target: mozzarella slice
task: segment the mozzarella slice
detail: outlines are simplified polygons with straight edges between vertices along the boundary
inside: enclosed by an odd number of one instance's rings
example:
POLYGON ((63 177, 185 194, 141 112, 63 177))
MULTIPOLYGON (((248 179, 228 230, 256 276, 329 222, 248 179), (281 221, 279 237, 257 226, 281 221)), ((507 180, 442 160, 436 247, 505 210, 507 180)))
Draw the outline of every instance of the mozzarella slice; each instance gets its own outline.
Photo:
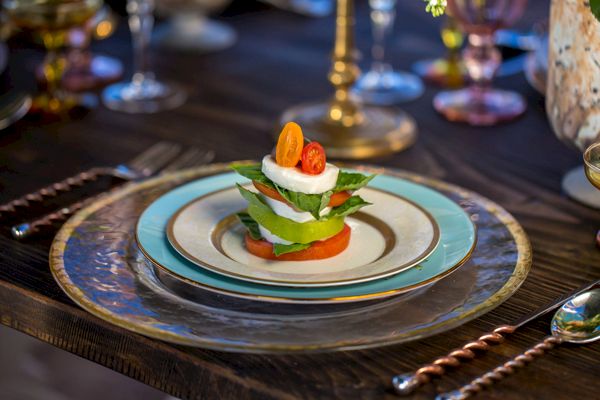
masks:
POLYGON ((292 244, 292 242, 288 241, 277 236, 273 234, 268 230, 262 226, 260 224, 259 226, 259 230, 263 238, 270 242, 271 243, 275 243, 287 245, 292 244))
POLYGON ((263 157, 262 166, 262 172, 273 182, 282 187, 291 191, 309 194, 320 194, 333 189, 336 184, 339 172, 339 168, 327 162, 324 172, 318 175, 314 175, 306 174, 294 167, 280 167, 270 155, 263 157))
MULTIPOLYGON (((291 207, 287 204, 283 202, 264 196, 264 198, 267 203, 271 208, 276 215, 287 218, 296 222, 302 223, 312 221, 316 219, 308 212, 297 211, 291 207)), ((331 211, 331 207, 327 207, 321 211, 320 215, 323 216, 327 214, 331 211)))

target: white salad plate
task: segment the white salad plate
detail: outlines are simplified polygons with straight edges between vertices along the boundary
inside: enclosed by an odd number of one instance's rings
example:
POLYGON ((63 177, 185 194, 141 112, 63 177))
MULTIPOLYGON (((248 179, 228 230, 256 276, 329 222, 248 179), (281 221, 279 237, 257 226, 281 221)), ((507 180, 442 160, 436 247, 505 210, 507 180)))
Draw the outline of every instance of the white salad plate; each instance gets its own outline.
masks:
POLYGON ((352 230, 349 247, 338 255, 323 260, 297 261, 268 260, 253 255, 246 250, 244 243, 245 227, 238 222, 235 213, 244 210, 247 204, 235 186, 203 195, 184 205, 171 217, 167 226, 167 236, 170 244, 184 258, 201 268, 233 278, 261 284, 292 287, 314 287, 337 286, 371 281, 393 275, 418 265, 435 250, 440 240, 440 228, 431 214, 421 206, 399 195, 374 188, 364 188, 359 191, 360 196, 372 205, 365 207, 358 213, 346 218, 346 223, 352 230))

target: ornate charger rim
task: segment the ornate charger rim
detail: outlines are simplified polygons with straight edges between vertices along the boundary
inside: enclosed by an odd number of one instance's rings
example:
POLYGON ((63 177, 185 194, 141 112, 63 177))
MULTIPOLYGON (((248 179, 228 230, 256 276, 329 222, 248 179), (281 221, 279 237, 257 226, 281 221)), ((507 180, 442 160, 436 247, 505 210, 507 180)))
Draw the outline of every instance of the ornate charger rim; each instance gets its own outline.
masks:
POLYGON ((370 341, 366 343, 337 342, 322 346, 303 347, 279 345, 251 345, 232 342, 218 342, 180 336, 171 332, 147 326, 140 326, 110 312, 87 298, 81 290, 70 280, 65 268, 62 256, 66 248, 67 242, 76 227, 91 214, 116 198, 123 197, 134 191, 152 186, 186 172, 192 177, 197 178, 216 174, 226 170, 232 163, 256 162, 252 160, 243 160, 224 163, 218 163, 153 178, 139 183, 133 182, 117 188, 103 195, 97 200, 74 215, 63 225, 53 240, 49 254, 50 270, 56 282, 72 301, 90 313, 115 325, 143 335, 173 343, 216 350, 252 353, 280 353, 358 350, 402 343, 407 341, 418 340, 451 329, 480 316, 500 305, 516 292, 525 280, 532 266, 532 251, 531 244, 524 229, 512 215, 498 204, 477 193, 453 184, 407 171, 365 164, 339 164, 345 167, 403 178, 439 190, 451 191, 465 198, 475 199, 480 205, 500 220, 512 236, 517 247, 518 257, 512 274, 502 287, 484 301, 470 310, 433 326, 417 330, 390 338, 370 341))

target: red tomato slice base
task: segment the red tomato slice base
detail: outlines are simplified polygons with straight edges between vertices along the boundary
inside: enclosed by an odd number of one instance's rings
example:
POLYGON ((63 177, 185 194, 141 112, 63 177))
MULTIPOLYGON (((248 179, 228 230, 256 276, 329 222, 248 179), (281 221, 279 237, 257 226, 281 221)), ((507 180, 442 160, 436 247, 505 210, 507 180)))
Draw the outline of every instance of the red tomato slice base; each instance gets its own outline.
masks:
POLYGON ((304 261, 330 258, 341 253, 348 247, 351 234, 351 229, 348 225, 344 225, 344 228, 339 233, 332 237, 323 241, 319 241, 315 242, 307 249, 291 253, 288 253, 277 256, 273 253, 273 244, 263 239, 257 240, 251 238, 249 234, 246 234, 245 239, 246 248, 251 254, 265 259, 283 261, 304 261))

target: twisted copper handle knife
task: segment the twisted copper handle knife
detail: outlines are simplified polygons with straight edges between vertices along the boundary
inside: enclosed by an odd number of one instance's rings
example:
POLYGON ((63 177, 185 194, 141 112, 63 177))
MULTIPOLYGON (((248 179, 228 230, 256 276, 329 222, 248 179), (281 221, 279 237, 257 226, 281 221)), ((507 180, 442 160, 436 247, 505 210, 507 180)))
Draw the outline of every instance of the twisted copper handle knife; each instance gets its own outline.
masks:
POLYGON ((102 176, 114 175, 114 168, 102 167, 95 167, 71 177, 65 179, 13 200, 0 206, 0 218, 3 214, 12 213, 17 213, 20 207, 28 207, 32 205, 31 203, 41 203, 47 199, 58 196, 62 192, 67 192, 72 190, 76 187, 85 185, 85 184, 96 180, 102 176))
POLYGON ((525 324, 555 309, 572 297, 600 285, 600 280, 590 283, 586 283, 578 288, 564 294, 558 298, 532 312, 520 318, 510 325, 504 325, 495 329, 490 333, 485 334, 481 336, 476 340, 467 343, 460 348, 452 351, 445 356, 438 358, 431 363, 423 366, 413 373, 398 375, 393 378, 392 383, 397 394, 402 395, 408 395, 424 384, 429 382, 432 378, 444 375, 448 367, 458 367, 464 362, 474 359, 476 356, 484 353, 490 349, 492 345, 496 345, 502 343, 507 335, 511 334, 525 324))
POLYGON ((536 358, 541 356, 561 343, 563 339, 556 336, 550 335, 540 342, 519 355, 479 377, 473 380, 468 384, 457 390, 436 396, 436 400, 465 400, 480 392, 486 387, 490 386, 508 376, 513 374, 516 370, 524 367, 536 358))
POLYGON ((82 209, 96 199, 95 197, 80 201, 79 201, 49 214, 32 222, 22 223, 11 228, 11 233, 15 239, 21 239, 33 234, 37 233, 44 227, 52 226, 54 223, 63 222, 76 212, 82 209))
POLYGON ((46 199, 58 196, 62 192, 67 192, 78 186, 82 186, 87 183, 96 180, 102 176, 111 176, 127 180, 132 180, 145 178, 152 175, 180 153, 181 147, 179 144, 167 142, 158 142, 145 150, 127 163, 118 165, 115 167, 95 167, 28 194, 0 206, 0 218, 4 215, 10 213, 17 213, 19 208, 29 207, 31 203, 42 202, 46 199))

